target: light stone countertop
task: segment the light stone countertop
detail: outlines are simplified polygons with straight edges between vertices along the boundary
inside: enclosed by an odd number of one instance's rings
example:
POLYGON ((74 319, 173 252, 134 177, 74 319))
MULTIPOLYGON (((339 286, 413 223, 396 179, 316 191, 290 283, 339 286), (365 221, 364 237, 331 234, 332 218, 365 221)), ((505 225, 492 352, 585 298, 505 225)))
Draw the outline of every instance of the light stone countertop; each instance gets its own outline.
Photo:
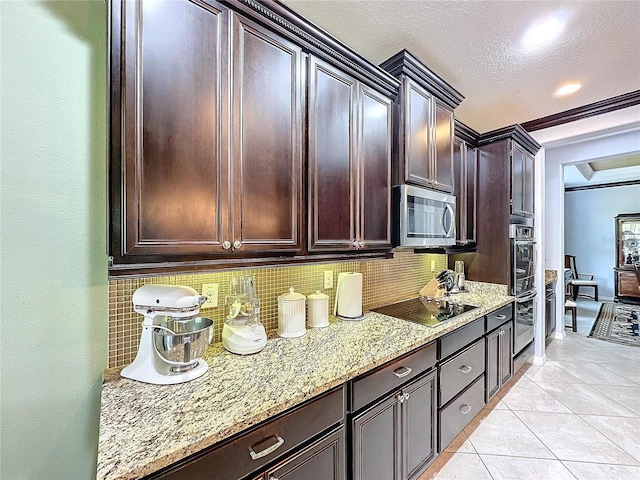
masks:
POLYGON ((154 472, 299 404, 378 366, 432 341, 438 337, 513 301, 504 285, 466 282, 470 292, 453 296, 458 301, 481 307, 435 327, 427 327, 373 312, 367 314, 363 321, 345 322, 332 317, 329 327, 308 330, 306 335, 291 340, 271 335, 265 348, 258 354, 242 356, 229 353, 219 344, 211 345, 204 357, 210 367, 204 376, 186 383, 175 385, 151 385, 120 377, 120 368, 107 370, 104 375, 101 404, 97 475, 98 480, 135 479, 154 472))

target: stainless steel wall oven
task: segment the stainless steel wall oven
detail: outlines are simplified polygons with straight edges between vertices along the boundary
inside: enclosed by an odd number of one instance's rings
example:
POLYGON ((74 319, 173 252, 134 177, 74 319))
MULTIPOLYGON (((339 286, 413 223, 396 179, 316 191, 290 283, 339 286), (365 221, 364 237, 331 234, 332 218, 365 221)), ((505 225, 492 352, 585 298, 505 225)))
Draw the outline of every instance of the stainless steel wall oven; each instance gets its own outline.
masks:
POLYGON ((535 252, 536 244, 533 226, 514 224, 510 224, 511 261, 511 294, 516 297, 515 312, 514 347, 514 353, 521 351, 534 337, 535 314, 534 309, 535 298, 537 294, 535 287, 535 252))

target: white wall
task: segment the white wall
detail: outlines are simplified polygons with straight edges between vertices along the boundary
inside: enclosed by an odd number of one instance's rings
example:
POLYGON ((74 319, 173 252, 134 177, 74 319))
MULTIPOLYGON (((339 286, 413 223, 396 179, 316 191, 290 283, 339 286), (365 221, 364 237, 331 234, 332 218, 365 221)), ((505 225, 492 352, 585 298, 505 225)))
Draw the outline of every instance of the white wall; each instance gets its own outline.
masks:
POLYGON ((102 1, 22 1, 0 1, 1 60, 1 160, 0 284, 1 306, 0 365, 1 369, 0 478, 4 480, 95 480, 102 374, 107 362, 108 302, 106 240, 106 3, 102 1))
MULTIPOLYGON (((561 299, 564 294, 562 279, 564 264, 564 220, 564 181, 563 166, 612 155, 620 155, 640 151, 640 106, 635 106, 613 112, 534 132, 532 136, 545 147, 545 167, 544 190, 545 194, 544 245, 545 268, 558 271, 559 279, 556 292, 557 297, 561 299)), ((562 338, 564 334, 564 304, 559 300, 556 304, 556 336, 562 338)))
MULTIPOLYGON (((613 269, 615 265, 615 216, 622 213, 640 213, 640 185, 624 186, 565 192, 565 253, 575 255, 579 273, 590 273, 595 275, 594 280, 597 281, 601 299, 612 299, 614 294, 614 286, 613 269)), ((584 289, 585 293, 591 294, 593 289, 584 289)))

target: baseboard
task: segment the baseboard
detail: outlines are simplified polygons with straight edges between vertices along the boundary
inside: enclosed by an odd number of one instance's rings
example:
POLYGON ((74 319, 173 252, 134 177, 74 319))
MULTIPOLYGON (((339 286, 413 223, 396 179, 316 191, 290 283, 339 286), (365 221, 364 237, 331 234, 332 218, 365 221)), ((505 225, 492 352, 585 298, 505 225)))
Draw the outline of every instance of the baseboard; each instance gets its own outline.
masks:
POLYGON ((546 354, 542 356, 534 356, 533 358, 533 362, 531 362, 535 365, 542 366, 544 366, 546 362, 546 354))
POLYGON ((562 331, 558 331, 557 327, 553 334, 553 339, 559 340, 563 340, 566 336, 566 331, 563 329, 562 331))

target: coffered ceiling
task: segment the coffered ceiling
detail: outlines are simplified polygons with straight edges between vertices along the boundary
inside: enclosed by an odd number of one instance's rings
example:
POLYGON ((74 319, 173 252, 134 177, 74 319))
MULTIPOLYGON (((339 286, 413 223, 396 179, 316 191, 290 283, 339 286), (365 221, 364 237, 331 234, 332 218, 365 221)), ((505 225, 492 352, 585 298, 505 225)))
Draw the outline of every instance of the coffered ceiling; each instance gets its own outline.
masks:
POLYGON ((640 89, 640 1, 528 1, 366 0, 282 0, 285 4, 334 36, 377 65, 402 49, 407 49, 463 95, 465 99, 456 111, 456 117, 475 130, 483 132, 517 123, 522 123, 640 89), (565 23, 559 34, 553 41, 536 49, 528 49, 523 44, 523 36, 534 23, 552 17, 565 23), (577 93, 564 97, 554 97, 554 91, 568 81, 578 81, 584 86, 577 93))

